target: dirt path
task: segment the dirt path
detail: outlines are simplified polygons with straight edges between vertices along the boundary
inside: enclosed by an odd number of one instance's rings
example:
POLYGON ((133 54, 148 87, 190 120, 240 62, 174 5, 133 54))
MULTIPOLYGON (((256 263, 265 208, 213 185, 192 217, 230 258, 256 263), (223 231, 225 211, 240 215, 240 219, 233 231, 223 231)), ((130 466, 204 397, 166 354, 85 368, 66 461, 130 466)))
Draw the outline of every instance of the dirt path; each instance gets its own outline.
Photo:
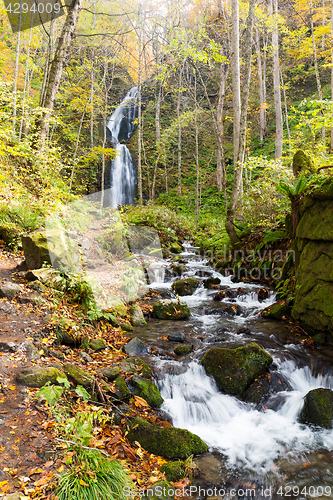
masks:
MULTIPOLYGON (((52 469, 54 464, 51 437, 44 428, 46 415, 34 404, 30 390, 17 384, 15 379, 17 371, 21 368, 32 364, 24 344, 32 339, 34 333, 45 328, 44 319, 46 312, 28 302, 22 303, 15 299, 11 301, 4 297, 0 301, 0 465, 0 493, 10 493, 17 491, 26 496, 35 492, 45 464, 52 469), (33 468, 40 472, 33 474, 33 468)), ((9 254, 0 245, 0 285, 7 281, 23 284, 15 271, 15 267, 22 259, 9 254)), ((37 498, 43 497, 41 491, 37 498)))

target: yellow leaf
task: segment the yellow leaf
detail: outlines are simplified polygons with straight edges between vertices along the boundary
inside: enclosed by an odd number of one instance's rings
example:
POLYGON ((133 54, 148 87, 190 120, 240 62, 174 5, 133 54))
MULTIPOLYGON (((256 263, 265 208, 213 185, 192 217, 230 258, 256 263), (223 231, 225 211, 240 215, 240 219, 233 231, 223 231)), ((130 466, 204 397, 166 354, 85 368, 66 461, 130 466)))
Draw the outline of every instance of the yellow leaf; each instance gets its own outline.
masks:
POLYGON ((85 483, 81 478, 80 481, 80 485, 84 486, 89 487, 89 484, 85 483))
POLYGON ((9 386, 9 389, 13 391, 16 390, 16 386, 9 386))
POLYGON ((9 482, 5 480, 5 481, 0 482, 0 488, 1 488, 6 484, 9 482))

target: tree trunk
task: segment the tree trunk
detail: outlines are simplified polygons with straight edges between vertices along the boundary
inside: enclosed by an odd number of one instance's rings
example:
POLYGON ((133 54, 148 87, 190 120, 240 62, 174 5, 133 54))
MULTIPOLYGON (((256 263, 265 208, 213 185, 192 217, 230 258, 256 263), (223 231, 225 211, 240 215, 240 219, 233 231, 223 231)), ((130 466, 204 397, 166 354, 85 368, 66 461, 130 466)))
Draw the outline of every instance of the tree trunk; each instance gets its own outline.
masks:
POLYGON ((278 0, 269 0, 270 13, 273 17, 272 40, 273 73, 274 96, 274 100, 276 123, 275 150, 275 159, 282 157, 283 147, 283 122, 282 113, 281 96, 280 81, 279 58, 278 35, 278 0))
POLYGON ((160 118, 161 110, 162 90, 162 83, 161 81, 158 89, 156 93, 156 101, 155 120, 155 124, 156 142, 157 144, 160 140, 160 134, 161 136, 160 127, 160 118))
POLYGON ((194 96, 195 100, 195 112, 194 116, 195 132, 195 152, 196 174, 196 178, 195 201, 195 220, 196 228, 198 228, 199 208, 199 179, 200 175, 199 156, 199 135, 197 117, 198 108, 197 103, 197 76, 195 72, 194 96))
POLYGON ((182 130, 180 120, 181 101, 182 97, 182 80, 183 66, 179 72, 179 82, 178 86, 177 105, 177 109, 178 131, 178 140, 177 147, 178 159, 177 178, 178 176, 177 183, 177 193, 180 197, 181 193, 181 182, 182 160, 182 130))
POLYGON ((223 108, 224 104, 225 88, 229 70, 229 64, 222 62, 220 70, 220 77, 219 94, 216 113, 217 127, 217 135, 218 133, 217 142, 217 183, 218 191, 222 193, 225 183, 224 153, 223 146, 223 135, 224 131, 223 118, 223 108))
POLYGON ((266 130, 265 123, 266 104, 264 100, 263 76, 262 68, 262 64, 260 44, 260 38, 259 31, 257 28, 256 33, 256 39, 255 43, 257 55, 258 73, 258 82, 259 104, 260 108, 259 113, 259 133, 260 143, 264 140, 266 130))
POLYGON ((19 136, 19 140, 21 140, 23 132, 23 130, 25 127, 25 107, 27 91, 29 83, 29 68, 30 50, 32 35, 32 28, 30 28, 28 45, 26 57, 25 74, 24 85, 22 101, 22 113, 20 125, 19 136))
POLYGON ((142 137, 141 139, 142 129, 142 80, 142 38, 141 15, 141 4, 140 4, 138 13, 139 21, 138 44, 138 56, 139 60, 138 75, 138 140, 137 144, 138 148, 137 173, 138 183, 138 192, 139 204, 142 205, 143 204, 142 181, 142 166, 141 147, 142 137))
POLYGON ((91 82, 90 101, 91 105, 90 118, 90 134, 91 148, 94 148, 94 58, 93 60, 94 55, 92 52, 91 71, 91 82))
POLYGON ((16 131, 17 109, 17 90, 18 70, 19 66, 20 48, 20 31, 18 31, 17 38, 16 48, 15 65, 14 75, 13 96, 13 126, 14 134, 16 131))
POLYGON ((288 136, 289 147, 289 151, 290 157, 292 154, 292 149, 291 136, 289 124, 288 112, 287 103, 286 92, 283 79, 282 71, 280 72, 281 82, 281 86, 283 91, 284 103, 285 111, 286 125, 288 136))
POLYGON ((56 95, 59 89, 64 65, 70 46, 72 42, 80 13, 82 0, 72 0, 72 1, 68 8, 68 13, 59 38, 58 41, 54 57, 51 64, 47 80, 47 83, 43 99, 41 106, 47 109, 37 126, 41 141, 44 141, 48 131, 49 120, 54 107, 56 95))

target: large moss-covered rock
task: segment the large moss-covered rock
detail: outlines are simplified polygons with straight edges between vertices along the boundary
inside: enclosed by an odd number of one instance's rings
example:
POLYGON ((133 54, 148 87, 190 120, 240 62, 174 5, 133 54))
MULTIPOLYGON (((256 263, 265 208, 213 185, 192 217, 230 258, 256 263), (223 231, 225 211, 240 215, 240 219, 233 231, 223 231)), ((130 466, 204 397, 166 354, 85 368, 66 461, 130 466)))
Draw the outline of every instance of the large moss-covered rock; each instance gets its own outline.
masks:
POLYGON ((131 396, 131 392, 126 383, 124 379, 120 376, 118 376, 115 381, 115 386, 117 390, 116 394, 117 398, 121 400, 125 400, 127 399, 131 396))
POLYGON ((108 312, 110 312, 117 316, 122 317, 126 317, 127 313, 127 311, 126 307, 120 298, 114 295, 112 295, 108 297, 108 312))
POLYGON ((318 388, 308 392, 304 399, 304 405, 300 416, 300 420, 302 423, 306 423, 325 428, 330 429, 332 428, 333 411, 333 391, 329 389, 318 388))
POLYGON ((66 281, 64 277, 56 270, 52 268, 43 268, 41 269, 36 269, 26 272, 25 278, 29 281, 37 281, 46 287, 54 289, 60 291, 66 291, 66 281))
POLYGON ((74 365, 70 364, 64 364, 63 369, 66 374, 71 381, 76 385, 82 385, 82 386, 87 388, 92 386, 93 382, 93 376, 88 372, 74 365))
POLYGON ((143 378, 137 375, 133 375, 131 382, 134 388, 133 391, 134 394, 141 397, 146 400, 149 405, 154 408, 157 408, 162 405, 163 401, 164 401, 155 383, 149 380, 143 378))
POLYGON ((162 300, 156 302, 153 306, 153 311, 157 318, 162 319, 177 320, 181 320, 186 319, 192 314, 187 304, 179 301, 166 299, 162 300))
POLYGON ((170 462, 163 464, 160 470, 165 473, 165 475, 168 481, 176 482, 180 480, 185 477, 185 475, 184 462, 180 461, 175 461, 177 462, 170 462))
POLYGON ((280 321, 281 320, 286 317, 290 316, 291 312, 291 309, 289 305, 284 301, 280 302, 275 303, 268 308, 262 312, 262 316, 266 318, 280 321))
POLYGON ((226 393, 238 396, 242 396, 253 381, 265 372, 273 361, 272 357, 257 344, 253 342, 251 344, 234 349, 220 348, 213 348, 206 352, 201 361, 207 374, 213 376, 219 389, 226 393))
POLYGON ((175 354, 180 355, 185 355, 189 353, 193 350, 193 344, 182 344, 177 346, 176 346, 174 350, 175 354))
POLYGON ((315 167, 313 162, 311 158, 305 153, 301 150, 299 150, 294 154, 292 166, 293 166, 293 172, 296 178, 299 174, 304 173, 309 174, 314 172, 315 171, 315 167))
POLYGON ((147 379, 151 379, 151 370, 148 364, 139 357, 133 356, 122 361, 119 365, 120 370, 127 375, 131 375, 136 374, 141 376, 147 379))
POLYGON ((170 252, 174 253, 179 254, 182 252, 182 247, 178 242, 174 242, 169 248, 170 252))
POLYGON ((146 323, 142 310, 138 304, 136 304, 132 306, 129 311, 130 315, 130 319, 134 326, 139 326, 146 325, 146 323))
POLYGON ((197 287, 199 286, 199 280, 195 278, 186 278, 184 279, 175 281, 172 285, 172 290, 178 295, 183 296, 192 295, 197 287))
POLYGON ((67 378, 64 372, 55 367, 32 367, 25 369, 18 373, 17 378, 18 382, 26 386, 39 388, 43 386, 49 382, 52 384, 58 384, 57 379, 60 378, 67 378))
POLYGON ((151 453, 171 459, 176 458, 185 458, 191 455, 203 453, 208 450, 208 446, 204 443, 200 437, 186 430, 177 428, 169 427, 161 428, 151 424, 144 420, 139 418, 135 418, 131 422, 130 430, 127 438, 132 442, 136 441, 140 443, 144 449, 151 453))

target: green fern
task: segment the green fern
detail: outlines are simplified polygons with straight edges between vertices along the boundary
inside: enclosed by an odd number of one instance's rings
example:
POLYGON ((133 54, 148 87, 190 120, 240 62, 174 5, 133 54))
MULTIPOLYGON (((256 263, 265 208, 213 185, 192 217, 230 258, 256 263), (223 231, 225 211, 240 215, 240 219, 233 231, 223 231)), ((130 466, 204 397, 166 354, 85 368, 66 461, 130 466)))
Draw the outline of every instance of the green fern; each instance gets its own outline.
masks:
POLYGON ((313 180, 313 176, 305 177, 304 174, 301 174, 294 183, 289 183, 285 182, 281 183, 277 186, 278 191, 282 192, 284 194, 291 200, 297 199, 299 197, 303 194, 305 190, 313 180))

